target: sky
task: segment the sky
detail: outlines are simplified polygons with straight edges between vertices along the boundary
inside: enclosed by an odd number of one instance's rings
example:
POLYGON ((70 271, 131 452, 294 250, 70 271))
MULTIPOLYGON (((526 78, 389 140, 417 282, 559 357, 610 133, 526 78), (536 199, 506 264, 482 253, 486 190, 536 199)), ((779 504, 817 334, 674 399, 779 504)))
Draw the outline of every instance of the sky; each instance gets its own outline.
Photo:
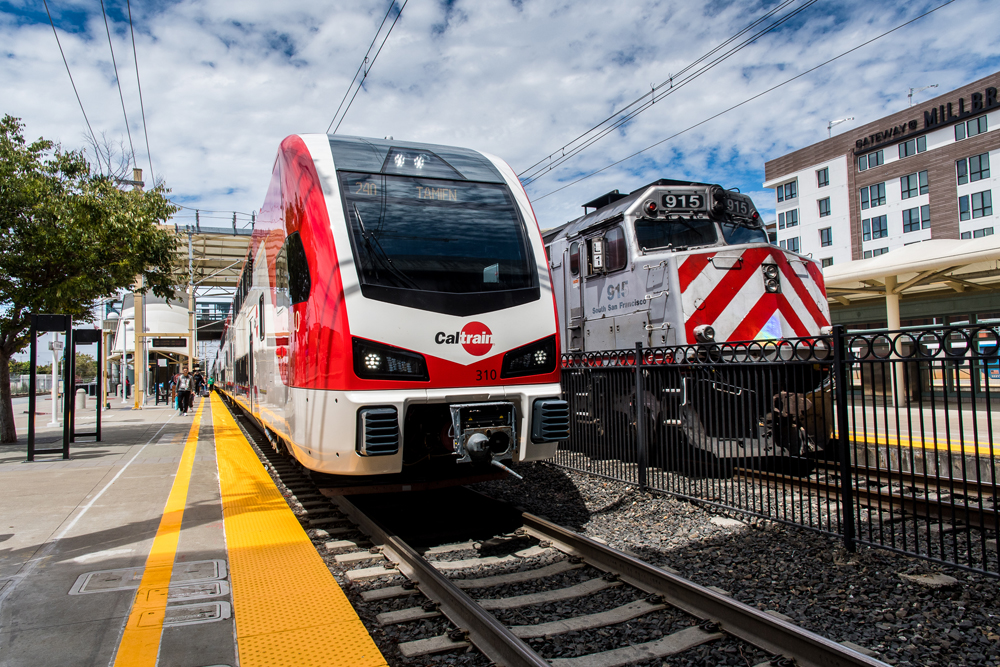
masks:
MULTIPOLYGON (((994 0, 957 0, 923 18, 732 111, 668 140, 675 134, 853 48, 948 1, 794 0, 751 1, 461 0, 409 0, 338 129, 343 134, 465 146, 498 155, 519 174, 620 109, 673 77, 676 89, 584 151, 526 185, 542 229, 579 217, 583 203, 611 190, 629 191, 660 178, 680 178, 719 183, 750 194, 766 220, 773 219, 774 193, 762 188, 765 161, 826 138, 830 120, 854 116, 834 129, 841 133, 906 107, 908 88, 937 84, 940 88, 916 93, 915 102, 955 88, 1000 69, 1000 4, 994 0), (775 9, 758 29, 797 11, 791 18, 693 79, 690 65, 714 49, 725 56, 727 40, 775 9), (659 146, 579 182, 574 181, 661 140, 659 146)), ((195 208, 202 210, 202 225, 230 226, 235 211, 241 226, 262 205, 278 145, 285 135, 326 131, 390 5, 387 0, 231 1, 156 0, 131 6, 132 30, 125 1, 105 0, 107 29, 99 0, 48 0, 48 5, 83 106, 95 134, 117 145, 132 145, 146 181, 162 180, 183 209, 175 218, 180 225, 193 222, 195 208)), ((43 4, 33 0, 0 0, 0 112, 21 118, 29 140, 43 135, 69 149, 86 148, 88 131, 43 4)), ((382 36, 403 2, 395 1, 382 36)))

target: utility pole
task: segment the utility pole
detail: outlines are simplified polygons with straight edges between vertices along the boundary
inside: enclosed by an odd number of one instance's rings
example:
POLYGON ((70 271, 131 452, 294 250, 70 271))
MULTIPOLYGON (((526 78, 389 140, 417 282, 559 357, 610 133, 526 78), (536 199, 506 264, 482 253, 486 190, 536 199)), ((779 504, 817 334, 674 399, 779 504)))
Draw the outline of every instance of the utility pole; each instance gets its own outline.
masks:
MULTIPOLYGON (((144 287, 144 277, 140 275, 137 282, 139 288, 134 293, 134 330, 135 338, 133 358, 133 393, 135 398, 133 408, 138 410, 143 408, 146 377, 145 331, 144 300, 142 292, 144 287)), ((133 173, 133 180, 132 184, 135 190, 142 190, 142 169, 134 168, 133 173)), ((124 357, 124 344, 123 346, 123 359, 124 357)))
POLYGON ((193 373, 193 366, 196 347, 195 294, 195 289, 193 279, 193 247, 192 243, 193 231, 189 225, 188 230, 188 272, 189 276, 188 289, 188 314, 189 318, 188 357, 188 369, 189 373, 193 373))

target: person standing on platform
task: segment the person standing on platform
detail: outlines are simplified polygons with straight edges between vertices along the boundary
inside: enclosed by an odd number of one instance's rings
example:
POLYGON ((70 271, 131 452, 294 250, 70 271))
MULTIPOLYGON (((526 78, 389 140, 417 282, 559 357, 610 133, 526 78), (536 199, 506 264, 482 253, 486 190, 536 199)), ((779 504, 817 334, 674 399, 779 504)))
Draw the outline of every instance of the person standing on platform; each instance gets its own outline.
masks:
POLYGON ((193 381, 186 368, 182 375, 178 378, 177 383, 178 406, 181 414, 186 415, 190 403, 191 395, 191 390, 193 381))
POLYGON ((200 370, 195 370, 193 377, 194 383, 193 388, 194 392, 192 396, 200 396, 204 385, 204 380, 200 370))

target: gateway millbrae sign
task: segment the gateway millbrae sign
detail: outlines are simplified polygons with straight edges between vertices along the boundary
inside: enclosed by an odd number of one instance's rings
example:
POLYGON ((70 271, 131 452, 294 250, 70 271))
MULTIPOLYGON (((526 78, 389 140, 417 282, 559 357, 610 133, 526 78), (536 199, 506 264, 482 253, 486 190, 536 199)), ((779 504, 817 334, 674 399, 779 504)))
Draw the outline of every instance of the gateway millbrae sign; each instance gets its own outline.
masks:
POLYGON ((959 98, 957 104, 949 102, 923 112, 924 118, 923 128, 918 132, 919 123, 916 118, 896 125, 892 125, 861 139, 856 139, 854 153, 858 154, 870 151, 889 143, 893 143, 905 138, 954 123, 996 108, 1000 107, 997 97, 997 87, 987 87, 983 93, 976 92, 971 94, 968 101, 963 97, 959 98))
POLYGON ((491 330, 484 324, 477 322, 471 322, 463 327, 462 331, 449 334, 439 331, 435 336, 435 343, 449 345, 460 344, 470 354, 476 356, 483 356, 493 348, 493 338, 491 330))

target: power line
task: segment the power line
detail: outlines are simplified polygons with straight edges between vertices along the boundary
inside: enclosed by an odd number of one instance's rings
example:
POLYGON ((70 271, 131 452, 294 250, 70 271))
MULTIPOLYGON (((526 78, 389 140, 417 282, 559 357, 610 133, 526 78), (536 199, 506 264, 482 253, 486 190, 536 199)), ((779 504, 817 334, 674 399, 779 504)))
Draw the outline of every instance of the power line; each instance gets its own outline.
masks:
POLYGON ((126 0, 127 2, 129 23, 133 52, 136 69, 137 84, 138 90, 143 124, 143 128, 147 150, 147 158, 149 163, 150 173, 150 179, 155 185, 155 179, 149 146, 147 126, 145 117, 144 108, 138 64, 130 6, 130 0, 126 0))
POLYGON ((135 153, 130 131, 120 80, 117 68, 116 59, 114 53, 111 35, 104 3, 104 0, 100 0, 101 8, 106 28, 113 65, 115 73, 116 82, 119 93, 131 152, 130 161, 135 165, 135 153))
POLYGON ((365 80, 403 11, 409 0, 404 0, 403 4, 389 28, 378 49, 367 68, 365 66, 368 61, 368 57, 392 9, 395 5, 396 0, 391 0, 389 8, 373 39, 365 56, 345 94, 344 98, 325 132, 330 133, 330 128, 334 127, 333 134, 337 132, 358 93, 362 88, 365 80), (358 85, 338 122, 337 117, 343 104, 354 85, 356 81, 358 85), (362 73, 361 80, 357 81, 358 73, 362 73))
POLYGON ((957 0, 948 0, 942 4, 844 52, 749 98, 671 135, 634 153, 581 177, 543 195, 532 199, 532 201, 538 201, 620 164, 717 118, 788 84, 868 45, 955 2, 957 0))
MULTIPOLYGON (((82 113, 84 117, 94 143, 95 149, 98 145, 95 134, 85 111, 80 97, 74 81, 66 58, 47 4, 47 0, 43 0, 44 5, 65 66, 68 75, 82 113)), ((97 154, 98 168, 101 169, 99 150, 94 152, 97 154)), ((109 163, 109 175, 111 171, 110 161, 109 163)))
MULTIPOLYGON (((797 8, 713 60, 690 75, 675 81, 678 75, 672 76, 667 80, 652 88, 649 94, 645 94, 569 143, 532 166, 533 168, 548 160, 547 164, 541 166, 531 173, 527 173, 531 168, 519 174, 524 185, 528 185, 561 164, 567 161, 648 109, 667 96, 674 93, 729 58, 815 4, 819 0, 808 0, 805 4, 797 8), (656 91, 670 84, 668 90, 657 95, 656 91), (637 104, 641 106, 626 114, 620 115, 637 104), (572 146, 583 138, 587 139, 579 146, 572 146), (601 129, 607 121, 613 121, 611 125, 601 129), (600 129, 595 136, 585 137, 600 129), (552 159, 558 154, 558 158, 552 159)), ((780 5, 683 69, 679 74, 683 74, 762 22, 795 0, 787 0, 780 5)))

